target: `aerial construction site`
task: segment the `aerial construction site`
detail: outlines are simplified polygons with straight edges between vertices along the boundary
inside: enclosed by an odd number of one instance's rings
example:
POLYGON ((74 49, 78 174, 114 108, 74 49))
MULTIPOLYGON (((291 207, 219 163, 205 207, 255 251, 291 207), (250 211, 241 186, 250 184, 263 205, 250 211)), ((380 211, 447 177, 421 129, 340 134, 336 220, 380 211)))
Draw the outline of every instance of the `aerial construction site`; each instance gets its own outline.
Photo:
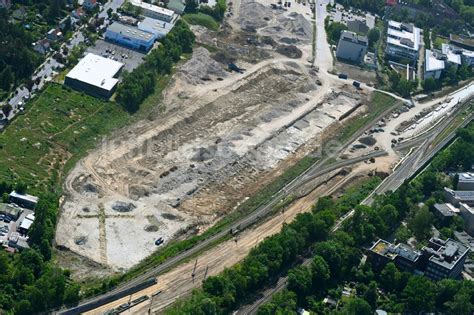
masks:
MULTIPOLYGON (((331 74, 333 60, 324 29, 325 4, 294 3, 288 10, 273 9, 269 0, 239 1, 229 3, 229 13, 218 32, 197 26, 193 28, 198 44, 190 58, 179 65, 159 104, 147 119, 117 131, 105 139, 73 168, 65 182, 63 201, 56 236, 56 243, 63 251, 57 256, 60 263, 71 270, 76 280, 126 271, 159 249, 154 242, 163 237, 164 244, 202 233, 307 155, 322 159, 329 154, 322 149, 330 140, 337 141, 338 160, 358 158, 374 151, 384 152, 369 162, 361 159, 345 172, 330 170, 322 177, 316 178, 304 197, 294 202, 284 215, 269 219, 239 236, 239 243, 224 242, 204 254, 196 271, 195 261, 181 265, 163 276, 160 286, 170 292, 162 295, 159 310, 201 283, 188 282, 189 273, 214 274, 242 259, 259 240, 278 231, 284 222, 292 219, 297 213, 308 210, 318 197, 335 191, 348 183, 377 171, 388 174, 404 154, 391 147, 394 133, 401 137, 416 130, 409 127, 428 112, 438 101, 421 105, 400 114, 392 115, 394 108, 409 102, 386 95, 394 107, 387 107, 384 129, 355 138, 357 145, 344 146, 338 137, 343 129, 359 118, 368 116, 376 92, 370 87, 355 88, 351 83, 331 74)), ((451 111, 453 104, 439 111, 451 111)), ((111 309, 109 305, 95 313, 111 309)))

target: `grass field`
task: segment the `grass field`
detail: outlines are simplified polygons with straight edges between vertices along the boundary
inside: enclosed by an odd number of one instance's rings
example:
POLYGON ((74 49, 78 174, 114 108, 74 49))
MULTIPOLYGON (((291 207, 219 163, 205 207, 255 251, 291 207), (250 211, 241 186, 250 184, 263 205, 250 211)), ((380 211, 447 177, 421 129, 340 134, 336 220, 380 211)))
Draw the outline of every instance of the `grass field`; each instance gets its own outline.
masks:
POLYGON ((386 94, 377 91, 372 94, 372 98, 368 104, 368 113, 365 115, 354 119, 342 129, 341 134, 339 138, 340 141, 345 141, 349 139, 353 134, 364 126, 369 122, 389 108, 395 104, 396 99, 386 94))
POLYGON ((193 13, 191 14, 185 14, 183 17, 184 20, 189 23, 195 25, 200 25, 208 28, 212 30, 217 31, 219 27, 219 23, 212 17, 206 14, 200 13, 193 13))
POLYGON ((93 97, 76 92, 57 84, 49 84, 39 97, 32 101, 27 112, 13 121, 0 136, 0 177, 12 182, 20 180, 28 184, 31 192, 48 188, 58 189, 65 172, 66 163, 74 156, 83 156, 86 150, 91 149, 99 138, 118 126, 124 125, 129 118, 128 114, 120 107, 116 103, 103 101, 93 97))

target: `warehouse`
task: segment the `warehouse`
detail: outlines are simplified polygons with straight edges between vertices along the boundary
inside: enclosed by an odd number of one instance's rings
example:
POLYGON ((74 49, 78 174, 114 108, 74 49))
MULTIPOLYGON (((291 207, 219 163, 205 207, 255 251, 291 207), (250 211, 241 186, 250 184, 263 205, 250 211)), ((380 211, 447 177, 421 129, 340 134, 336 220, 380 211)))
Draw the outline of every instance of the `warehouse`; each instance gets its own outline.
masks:
POLYGON ((154 44, 155 38, 153 34, 146 32, 135 27, 122 24, 118 23, 112 23, 107 29, 105 35, 105 39, 112 42, 134 49, 146 52, 150 50, 154 44))
POLYGON ((113 60, 89 53, 66 75, 65 84, 75 89, 91 95, 108 99, 114 92, 119 81, 117 78, 124 64, 113 60))
POLYGON ((139 23, 138 28, 143 31, 153 34, 155 37, 155 39, 159 39, 165 36, 172 29, 174 25, 170 23, 165 22, 151 18, 145 17, 143 21, 139 23))

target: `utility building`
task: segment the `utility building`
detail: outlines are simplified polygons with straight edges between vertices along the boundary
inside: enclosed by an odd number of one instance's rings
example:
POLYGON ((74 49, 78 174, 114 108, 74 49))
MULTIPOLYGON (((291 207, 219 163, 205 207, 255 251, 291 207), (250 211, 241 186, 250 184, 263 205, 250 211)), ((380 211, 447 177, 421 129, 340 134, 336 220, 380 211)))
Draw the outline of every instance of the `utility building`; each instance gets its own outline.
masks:
POLYGON ((117 79, 124 64, 113 60, 89 53, 66 75, 65 84, 75 89, 91 95, 107 99, 114 93, 119 80, 117 79))
POLYGON ((112 23, 107 29, 105 35, 105 39, 112 42, 134 49, 141 51, 147 52, 151 49, 153 45, 156 37, 152 34, 135 27, 118 23, 112 23))
POLYGON ((367 37, 358 35, 356 33, 348 31, 343 31, 339 40, 337 48, 336 53, 337 58, 348 60, 359 63, 363 62, 365 55, 367 51, 368 43, 367 37))

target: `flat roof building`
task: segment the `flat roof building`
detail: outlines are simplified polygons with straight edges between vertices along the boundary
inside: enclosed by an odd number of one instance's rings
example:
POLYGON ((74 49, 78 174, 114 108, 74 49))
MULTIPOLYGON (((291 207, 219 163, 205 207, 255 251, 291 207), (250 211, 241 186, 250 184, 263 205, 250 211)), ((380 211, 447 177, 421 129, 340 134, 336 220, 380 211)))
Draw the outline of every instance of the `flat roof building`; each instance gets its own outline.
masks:
POLYGON ((387 263, 392 262, 401 270, 410 272, 414 272, 417 266, 419 260, 421 256, 421 252, 418 251, 405 244, 400 243, 396 245, 381 239, 380 239, 370 248, 369 253, 370 260, 375 270, 381 270, 387 263))
POLYGON ((20 194, 15 191, 12 191, 9 195, 9 201, 22 207, 32 210, 34 210, 37 204, 39 198, 35 196, 27 194, 20 194))
POLYGON ((175 13, 171 10, 164 8, 148 3, 144 2, 140 0, 130 0, 131 5, 132 5, 141 9, 144 16, 160 20, 167 22, 173 22, 176 18, 177 17, 175 13))
POLYGON ((105 35, 105 39, 112 42, 134 49, 141 51, 147 52, 151 49, 153 45, 155 40, 155 36, 151 33, 142 30, 136 27, 123 24, 119 23, 112 23, 107 29, 105 35))
POLYGON ((464 221, 464 227, 467 233, 468 233, 473 236, 474 236, 474 208, 473 208, 468 205, 464 203, 460 203, 460 214, 464 221))
POLYGON ((391 20, 388 22, 387 37, 387 45, 385 51, 386 55, 399 59, 408 59, 414 61, 418 60, 418 56, 420 44, 420 29, 416 27, 412 24, 402 23, 391 20))
POLYGON ((173 24, 147 17, 145 17, 142 22, 141 21, 138 25, 138 29, 153 34, 155 37, 155 39, 159 39, 165 36, 169 32, 170 32, 174 25, 173 24))
POLYGON ((122 63, 106 58, 90 53, 89 53, 66 75, 65 84, 77 90, 83 91, 88 94, 107 99, 113 94, 119 81, 117 78, 121 70, 124 65, 122 63))
POLYGON ((474 191, 474 173, 466 172, 464 173, 457 173, 458 177, 457 190, 466 191, 474 191))
POLYGON ((339 40, 336 52, 336 57, 342 59, 348 60, 359 63, 363 62, 365 55, 367 51, 368 43, 367 37, 359 35, 353 32, 347 31, 343 31, 339 40))
POLYGON ((185 1, 181 0, 169 0, 167 7, 168 9, 174 11, 175 13, 180 15, 184 13, 185 9, 185 1))
POLYGON ((348 30, 355 33, 360 34, 366 35, 368 33, 369 29, 369 27, 363 22, 359 20, 350 20, 352 21, 348 21, 347 24, 348 30))
POLYGON ((432 78, 435 79, 439 79, 441 75, 442 71, 444 71, 445 67, 445 61, 438 56, 434 51, 427 49, 425 51, 425 64, 424 79, 432 78))
POLYGON ((474 38, 471 38, 458 35, 454 34, 450 34, 450 42, 455 45, 462 48, 469 50, 474 51, 474 38))
POLYGON ((20 224, 18 228, 18 230, 21 234, 26 235, 31 227, 35 219, 35 218, 34 214, 27 214, 20 224))
POLYGON ((446 187, 444 189, 444 194, 447 201, 454 205, 458 207, 460 206, 460 203, 464 203, 470 206, 474 206, 474 191, 455 191, 446 187))
POLYGON ((451 223, 453 217, 459 213, 459 210, 449 203, 438 204, 438 203, 433 206, 433 211, 435 216, 440 220, 442 224, 447 225, 451 223))
POLYGON ((12 204, 5 203, 1 203, 0 206, 0 214, 8 215, 10 217, 15 220, 17 220, 22 212, 22 208, 19 207, 12 204))
POLYGON ((424 256, 429 256, 424 275, 434 280, 438 280, 448 278, 456 279, 460 278, 469 249, 468 247, 461 243, 451 239, 443 240, 436 238, 430 238, 428 246, 424 247, 422 251, 424 256))
POLYGON ((443 42, 441 51, 443 55, 444 57, 445 55, 445 60, 451 64, 457 66, 461 65, 462 61, 461 54, 463 53, 460 51, 455 49, 453 46, 444 43, 443 42))

